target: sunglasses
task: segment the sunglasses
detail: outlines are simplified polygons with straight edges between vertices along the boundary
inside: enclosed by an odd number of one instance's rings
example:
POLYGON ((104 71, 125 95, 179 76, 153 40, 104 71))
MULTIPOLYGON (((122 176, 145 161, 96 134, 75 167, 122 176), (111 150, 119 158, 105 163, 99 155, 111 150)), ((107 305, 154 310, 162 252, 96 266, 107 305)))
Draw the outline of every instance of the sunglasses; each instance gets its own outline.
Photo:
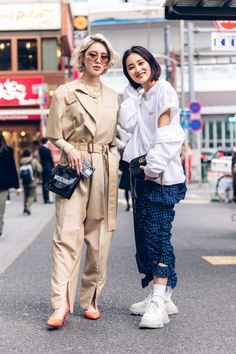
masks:
POLYGON ((86 55, 88 59, 89 60, 93 62, 97 62, 96 61, 100 56, 100 60, 102 64, 107 64, 109 62, 109 58, 108 54, 103 53, 99 54, 98 52, 94 51, 89 51, 86 55))

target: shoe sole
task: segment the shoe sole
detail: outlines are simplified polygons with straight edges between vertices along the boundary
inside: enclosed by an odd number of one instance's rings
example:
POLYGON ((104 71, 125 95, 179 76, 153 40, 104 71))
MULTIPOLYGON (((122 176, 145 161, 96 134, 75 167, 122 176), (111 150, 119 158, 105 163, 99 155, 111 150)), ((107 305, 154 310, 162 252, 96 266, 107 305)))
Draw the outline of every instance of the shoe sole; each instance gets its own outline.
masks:
POLYGON ((165 327, 163 326, 167 324, 170 322, 168 318, 167 319, 162 322, 164 323, 156 324, 158 325, 149 323, 142 322, 139 324, 139 328, 149 328, 154 329, 161 328, 165 327))
POLYGON ((144 312, 131 311, 130 309, 130 313, 131 315, 140 316, 144 315, 144 312))
POLYGON ((170 316, 173 316, 178 314, 178 310, 174 310, 176 311, 172 311, 168 312, 167 310, 167 314, 170 316))
MULTIPOLYGON (((142 312, 134 311, 130 310, 130 314, 132 315, 139 316, 143 316, 145 312, 146 311, 142 312)), ((170 316, 179 314, 178 313, 178 309, 172 311, 168 311, 167 309, 167 314, 170 316)))

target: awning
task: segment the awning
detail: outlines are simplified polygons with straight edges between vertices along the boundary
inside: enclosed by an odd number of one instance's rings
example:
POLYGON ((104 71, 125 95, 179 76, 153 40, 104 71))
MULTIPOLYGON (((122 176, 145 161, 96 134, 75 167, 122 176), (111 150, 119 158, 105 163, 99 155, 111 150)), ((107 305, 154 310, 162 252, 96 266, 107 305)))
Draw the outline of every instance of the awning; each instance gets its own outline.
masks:
POLYGON ((164 5, 165 5, 165 18, 171 20, 179 19, 194 20, 236 20, 236 0, 167 0, 164 5))

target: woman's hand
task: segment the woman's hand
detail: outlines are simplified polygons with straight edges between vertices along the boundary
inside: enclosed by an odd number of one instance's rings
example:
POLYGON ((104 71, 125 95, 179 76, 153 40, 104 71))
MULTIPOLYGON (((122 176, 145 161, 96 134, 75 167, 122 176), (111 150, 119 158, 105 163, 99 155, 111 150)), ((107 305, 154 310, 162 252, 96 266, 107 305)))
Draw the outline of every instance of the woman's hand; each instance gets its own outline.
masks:
POLYGON ((16 191, 16 195, 17 197, 20 196, 22 190, 20 189, 22 188, 18 188, 16 191))
POLYGON ((82 172, 82 165, 81 152, 78 150, 74 148, 69 151, 67 156, 68 156, 69 167, 75 170, 78 174, 82 172))
MULTIPOLYGON (((154 181, 158 178, 156 177, 150 177, 146 175, 145 174, 144 180, 147 181, 154 181)), ((139 168, 144 171, 145 166, 140 166, 139 168)))

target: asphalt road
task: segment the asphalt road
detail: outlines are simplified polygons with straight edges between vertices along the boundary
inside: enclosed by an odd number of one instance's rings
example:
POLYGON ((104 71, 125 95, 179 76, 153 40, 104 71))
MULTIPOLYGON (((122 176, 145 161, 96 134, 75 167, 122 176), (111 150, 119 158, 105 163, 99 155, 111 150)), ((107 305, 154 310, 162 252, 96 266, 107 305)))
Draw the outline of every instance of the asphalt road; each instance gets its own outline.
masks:
POLYGON ((235 306, 236 284, 235 266, 213 266, 200 257, 209 255, 221 256, 230 255, 236 256, 236 223, 232 222, 231 215, 236 214, 235 205, 183 203, 176 208, 176 217, 173 230, 173 241, 176 249, 178 285, 173 298, 179 308, 179 315, 171 318, 170 323, 162 329, 150 330, 142 330, 138 329, 139 317, 130 315, 128 309, 131 303, 138 301, 148 294, 151 288, 143 290, 140 285, 140 276, 137 271, 134 256, 134 244, 132 228, 132 213, 124 211, 125 205, 119 205, 118 228, 115 234, 110 256, 108 278, 100 303, 102 318, 97 321, 90 321, 83 318, 77 302, 74 314, 69 316, 67 325, 59 331, 49 331, 45 329, 45 321, 50 313, 49 293, 50 289, 50 264, 51 238, 54 222, 50 222, 37 238, 0 277, 0 353, 49 353, 110 354, 115 353, 156 354, 210 354, 228 354, 235 353, 236 343, 236 310, 235 306))

